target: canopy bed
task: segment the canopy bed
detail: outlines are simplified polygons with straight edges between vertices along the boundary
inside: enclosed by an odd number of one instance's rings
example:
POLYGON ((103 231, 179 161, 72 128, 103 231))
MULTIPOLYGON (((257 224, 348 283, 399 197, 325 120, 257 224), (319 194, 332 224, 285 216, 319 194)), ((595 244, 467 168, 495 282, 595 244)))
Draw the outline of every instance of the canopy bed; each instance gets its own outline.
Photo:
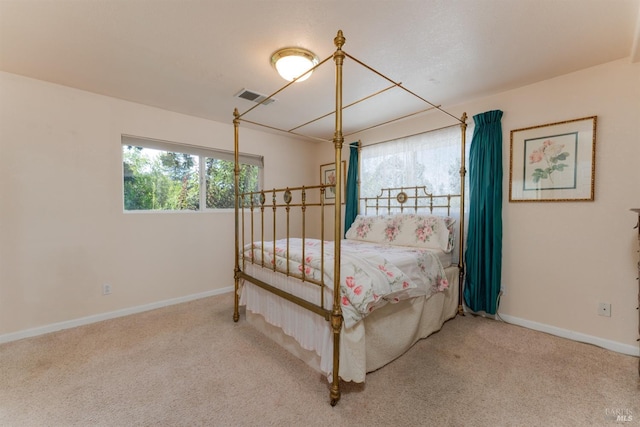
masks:
MULTIPOLYGON (((300 128, 317 121, 313 120, 290 130, 262 124, 247 117, 257 106, 242 113, 234 110, 235 182, 235 291, 233 320, 237 322, 240 316, 239 306, 246 305, 246 319, 327 377, 330 382, 330 402, 333 407, 341 397, 340 380, 363 382, 366 373, 381 367, 403 354, 417 341, 440 329, 444 322, 462 311, 461 286, 464 273, 463 263, 465 146, 466 113, 460 119, 417 95, 342 50, 345 40, 341 31, 337 33, 333 55, 318 63, 313 70, 333 59, 335 63, 335 109, 328 115, 335 120, 333 132, 335 180, 310 186, 294 186, 244 193, 240 193, 239 130, 241 122, 300 135, 300 128), (418 112, 402 115, 393 121, 430 110, 443 114, 461 128, 460 195, 432 195, 422 186, 381 189, 379 196, 358 199, 359 213, 352 225, 343 231, 344 177, 342 173, 343 112, 355 105, 375 98, 389 89, 401 90, 423 104, 418 112), (393 85, 343 106, 343 65, 347 59, 393 85), (455 250, 458 255, 456 264, 452 255, 455 250), (452 210, 460 208, 457 219, 452 210)), ((295 80, 262 101, 267 101, 295 84, 295 80)))

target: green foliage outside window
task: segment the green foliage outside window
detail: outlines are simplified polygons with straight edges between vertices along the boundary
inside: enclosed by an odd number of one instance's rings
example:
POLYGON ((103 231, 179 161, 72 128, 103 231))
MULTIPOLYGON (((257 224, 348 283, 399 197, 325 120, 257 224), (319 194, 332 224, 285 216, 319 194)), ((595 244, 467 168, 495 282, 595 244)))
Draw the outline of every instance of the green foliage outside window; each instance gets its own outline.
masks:
MULTIPOLYGON (((206 158, 206 180, 207 184, 206 193, 206 208, 233 208, 235 199, 234 186, 234 163, 226 160, 211 158, 206 158)), ((239 178, 239 189, 240 193, 255 191, 259 190, 259 168, 253 165, 241 164, 239 178)))
MULTIPOLYGON (((234 163, 230 161, 195 155, 157 150, 148 148, 123 145, 124 201, 125 210, 200 210, 201 191, 207 190, 204 196, 207 209, 234 208, 234 163), (206 184, 204 188, 200 188, 200 172, 199 167, 202 162, 205 166, 204 177, 206 184)), ((241 191, 256 191, 259 187, 259 166, 242 164, 239 177, 241 191)))

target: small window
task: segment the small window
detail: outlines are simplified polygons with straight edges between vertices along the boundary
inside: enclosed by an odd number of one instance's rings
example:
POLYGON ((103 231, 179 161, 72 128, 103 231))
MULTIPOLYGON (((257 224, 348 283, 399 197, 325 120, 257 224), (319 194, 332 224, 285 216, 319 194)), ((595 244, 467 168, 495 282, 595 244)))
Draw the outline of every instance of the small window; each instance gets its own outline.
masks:
MULTIPOLYGON (((198 211, 214 209, 234 209, 234 154, 228 151, 218 150, 129 136, 122 136, 124 207, 125 211, 198 211)), ((259 191, 261 187, 263 164, 262 156, 242 154, 239 156, 240 166, 239 184, 241 191, 259 191)))

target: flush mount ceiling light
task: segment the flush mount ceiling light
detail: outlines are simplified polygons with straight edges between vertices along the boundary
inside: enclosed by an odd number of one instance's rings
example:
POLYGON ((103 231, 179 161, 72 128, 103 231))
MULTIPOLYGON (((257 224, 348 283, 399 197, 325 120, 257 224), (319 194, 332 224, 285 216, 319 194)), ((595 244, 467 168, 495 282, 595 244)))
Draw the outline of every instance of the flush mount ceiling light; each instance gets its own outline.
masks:
POLYGON ((300 82, 309 78, 313 72, 311 71, 303 75, 305 71, 309 70, 319 63, 318 57, 310 51, 302 48, 294 47, 289 47, 278 50, 271 57, 272 66, 277 70, 281 77, 288 81, 293 81, 300 82))

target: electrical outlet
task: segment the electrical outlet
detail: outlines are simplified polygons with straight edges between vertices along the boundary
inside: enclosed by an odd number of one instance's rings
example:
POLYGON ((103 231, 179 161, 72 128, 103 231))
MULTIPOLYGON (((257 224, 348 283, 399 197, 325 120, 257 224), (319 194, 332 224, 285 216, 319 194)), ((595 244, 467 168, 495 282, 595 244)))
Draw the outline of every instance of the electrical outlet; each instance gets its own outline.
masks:
POLYGON ((105 295, 110 295, 112 291, 111 285, 107 283, 104 283, 102 286, 102 294, 105 295))
POLYGON ((598 306, 598 315, 607 317, 611 317, 611 304, 609 303, 604 303, 600 302, 598 306))

